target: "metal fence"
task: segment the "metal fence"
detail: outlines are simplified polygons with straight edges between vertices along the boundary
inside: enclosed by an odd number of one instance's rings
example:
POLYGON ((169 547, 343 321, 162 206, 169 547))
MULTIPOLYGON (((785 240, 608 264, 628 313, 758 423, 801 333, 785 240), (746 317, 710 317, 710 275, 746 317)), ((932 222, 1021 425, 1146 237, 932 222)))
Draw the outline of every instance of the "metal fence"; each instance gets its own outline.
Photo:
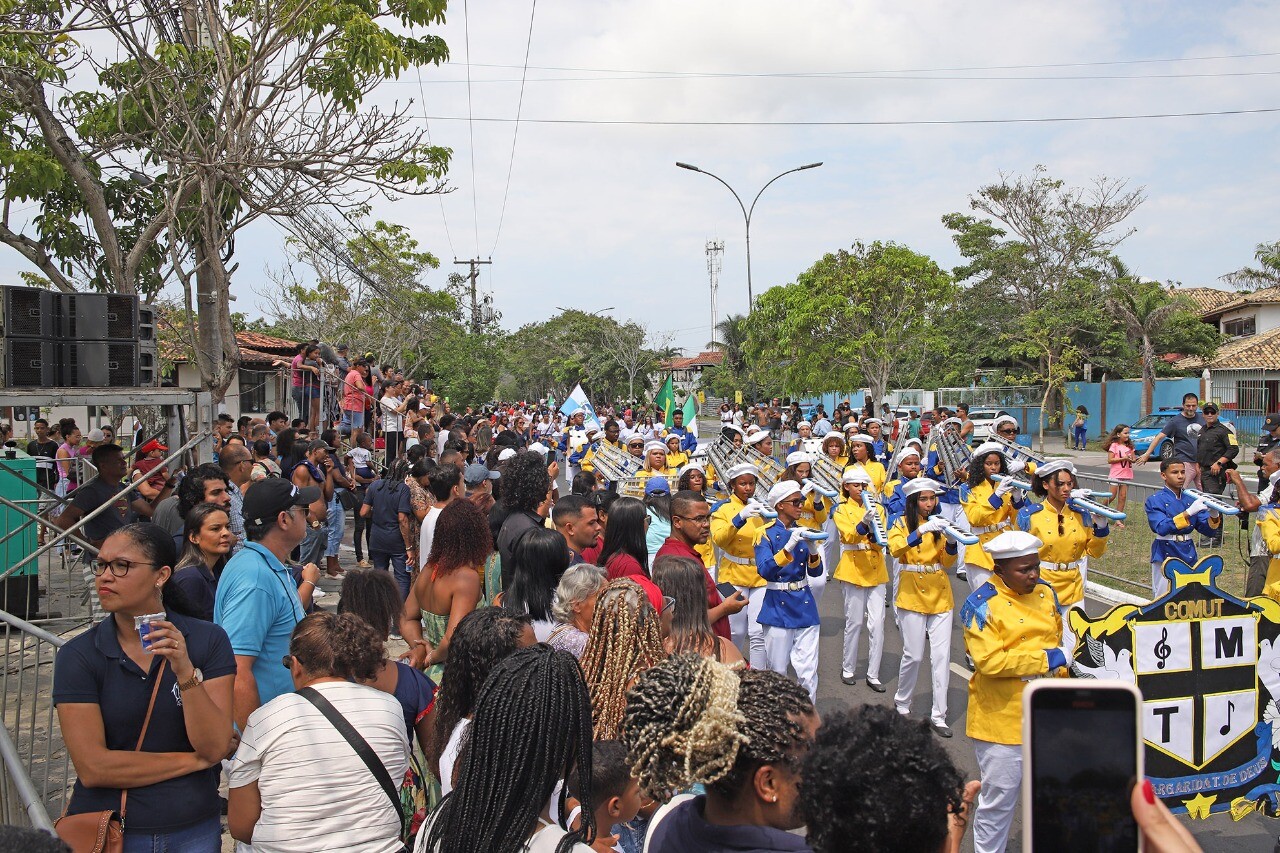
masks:
POLYGON ((1227 370, 1211 373, 1209 399, 1219 405, 1222 420, 1232 422, 1240 445, 1250 448, 1256 446, 1265 414, 1276 411, 1280 403, 1280 371, 1256 370, 1227 370))
POLYGON ((1024 385, 1020 386, 987 386, 939 388, 936 393, 936 404, 954 409, 957 404, 964 403, 977 407, 1010 408, 1019 408, 1023 407, 1039 409, 1043 395, 1041 387, 1036 385, 1024 385))
POLYGON ((0 706, 3 710, 4 725, 0 732, 0 755, 3 759, 4 771, 0 776, 0 802, 3 806, 2 822, 51 829, 51 815, 60 815, 70 786, 75 777, 60 731, 51 696, 55 655, 66 640, 39 627, 0 610, 0 628, 4 643, 3 671, 0 675, 0 706))

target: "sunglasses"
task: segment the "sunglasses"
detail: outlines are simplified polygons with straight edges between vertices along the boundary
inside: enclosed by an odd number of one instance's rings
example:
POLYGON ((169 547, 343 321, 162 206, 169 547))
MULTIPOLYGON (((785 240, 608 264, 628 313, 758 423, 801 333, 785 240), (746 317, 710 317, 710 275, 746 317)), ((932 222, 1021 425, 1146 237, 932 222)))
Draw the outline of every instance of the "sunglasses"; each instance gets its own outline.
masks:
POLYGON ((802 498, 797 498, 788 500, 779 501, 777 505, 787 505, 795 507, 801 506, 804 502, 802 498))

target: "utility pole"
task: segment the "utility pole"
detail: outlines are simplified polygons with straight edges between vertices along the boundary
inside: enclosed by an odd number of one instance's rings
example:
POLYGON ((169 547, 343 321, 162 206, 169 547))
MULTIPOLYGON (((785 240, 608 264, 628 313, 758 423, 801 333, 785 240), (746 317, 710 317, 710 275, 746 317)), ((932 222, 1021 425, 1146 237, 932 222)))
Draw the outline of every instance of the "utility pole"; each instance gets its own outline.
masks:
POLYGON ((710 282, 710 301, 712 325, 711 342, 713 348, 716 342, 716 329, 718 321, 717 304, 717 297, 720 275, 722 267, 722 256, 724 249, 724 241, 707 241, 705 248, 707 259, 707 266, 710 282))
POLYGON ((455 265, 468 265, 470 269, 468 277, 469 281, 471 312, 471 330, 473 334, 478 334, 482 323, 480 306, 477 299, 477 281, 479 273, 479 265, 492 265, 492 260, 482 260, 478 258, 469 260, 455 260, 455 265))

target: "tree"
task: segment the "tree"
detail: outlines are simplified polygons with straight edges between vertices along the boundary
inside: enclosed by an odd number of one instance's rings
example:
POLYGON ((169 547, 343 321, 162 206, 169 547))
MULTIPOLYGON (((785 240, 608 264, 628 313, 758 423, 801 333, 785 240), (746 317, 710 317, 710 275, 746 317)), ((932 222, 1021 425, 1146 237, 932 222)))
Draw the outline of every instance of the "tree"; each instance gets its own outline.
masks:
POLYGON ((671 338, 669 334, 662 335, 653 348, 646 347, 646 342, 652 335, 647 326, 634 322, 619 324, 615 322, 602 324, 600 345, 604 353, 616 362, 628 379, 628 400, 635 401, 635 381, 637 376, 647 375, 655 371, 658 363, 657 352, 668 348, 671 338))
POLYGON ((748 347, 752 360, 779 374, 790 391, 807 392, 858 388, 865 384, 876 401, 883 400, 893 381, 901 387, 914 387, 922 375, 931 348, 946 346, 937 333, 934 317, 939 307, 949 304, 957 292, 951 278, 933 260, 899 244, 876 242, 868 245, 856 241, 850 249, 827 254, 790 284, 772 288, 761 295, 748 321, 748 347))
POLYGON ((1256 246, 1254 257, 1258 267, 1244 267, 1219 278, 1241 291, 1250 291, 1261 288, 1280 286, 1280 241, 1269 243, 1261 243, 1256 246))
MULTIPOLYGON (((1055 372, 1074 361, 1116 364, 1127 346, 1123 331, 1106 312, 1106 297, 1114 278, 1113 251, 1133 232, 1120 227, 1144 200, 1142 188, 1128 190, 1125 182, 1099 177, 1086 188, 1072 188, 1049 176, 1041 165, 1028 177, 1005 176, 970 197, 970 207, 988 219, 953 212, 942 217, 967 263, 955 269, 955 278, 966 287, 967 316, 974 333, 969 339, 988 363, 1008 364, 1010 358, 1018 360, 1012 367, 1028 370, 1037 381, 1053 386, 1055 372), (1039 342, 1037 346, 1018 346, 1029 339, 1039 342)), ((1056 420, 1060 407, 1056 398, 1048 410, 1056 420)))
MULTIPOLYGON (((1143 387, 1140 414, 1145 417, 1152 409, 1157 360, 1162 333, 1177 325, 1182 318, 1185 331, 1193 333, 1203 330, 1198 337, 1209 339, 1214 347, 1219 337, 1212 328, 1197 319, 1194 307, 1186 298, 1175 295, 1157 282, 1135 280, 1124 266, 1117 262, 1117 285, 1112 288, 1108 303, 1109 310, 1120 320, 1137 349, 1143 387), (1193 322, 1189 329, 1184 326, 1188 316, 1193 322)), ((1190 334, 1178 335, 1180 341, 1178 351, 1187 354, 1192 347, 1204 348, 1190 334)))
POLYGON ((5 215, 0 240, 17 250, 57 287, 152 293, 172 277, 182 285, 184 309, 199 321, 187 323, 202 382, 219 400, 235 375, 237 354, 228 304, 235 233, 260 216, 295 217, 316 203, 355 208, 372 196, 439 191, 450 152, 425 144, 424 132, 407 121, 408 104, 385 109, 364 105, 366 96, 387 76, 447 58, 445 43, 435 36, 405 34, 443 20, 444 0, 345 3, 332 0, 282 5, 263 0, 190 0, 170 10, 118 0, 91 0, 85 6, 57 0, 7 5, 0 19, 0 160, 6 200, 37 203, 29 234, 5 215), (84 30, 98 30, 99 53, 74 39, 84 30), (88 77, 97 84, 89 90, 71 87, 88 77))

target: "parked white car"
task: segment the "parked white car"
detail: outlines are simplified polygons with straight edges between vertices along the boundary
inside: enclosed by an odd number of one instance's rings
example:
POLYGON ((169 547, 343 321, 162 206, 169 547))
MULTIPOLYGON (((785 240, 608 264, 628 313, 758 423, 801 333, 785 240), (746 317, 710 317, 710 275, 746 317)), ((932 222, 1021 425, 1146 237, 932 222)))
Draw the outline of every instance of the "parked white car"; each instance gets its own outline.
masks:
POLYGON ((974 446, 988 440, 991 436, 991 422, 1000 415, 1008 413, 1004 410, 997 408, 972 408, 969 413, 969 417, 975 424, 969 441, 974 446))

